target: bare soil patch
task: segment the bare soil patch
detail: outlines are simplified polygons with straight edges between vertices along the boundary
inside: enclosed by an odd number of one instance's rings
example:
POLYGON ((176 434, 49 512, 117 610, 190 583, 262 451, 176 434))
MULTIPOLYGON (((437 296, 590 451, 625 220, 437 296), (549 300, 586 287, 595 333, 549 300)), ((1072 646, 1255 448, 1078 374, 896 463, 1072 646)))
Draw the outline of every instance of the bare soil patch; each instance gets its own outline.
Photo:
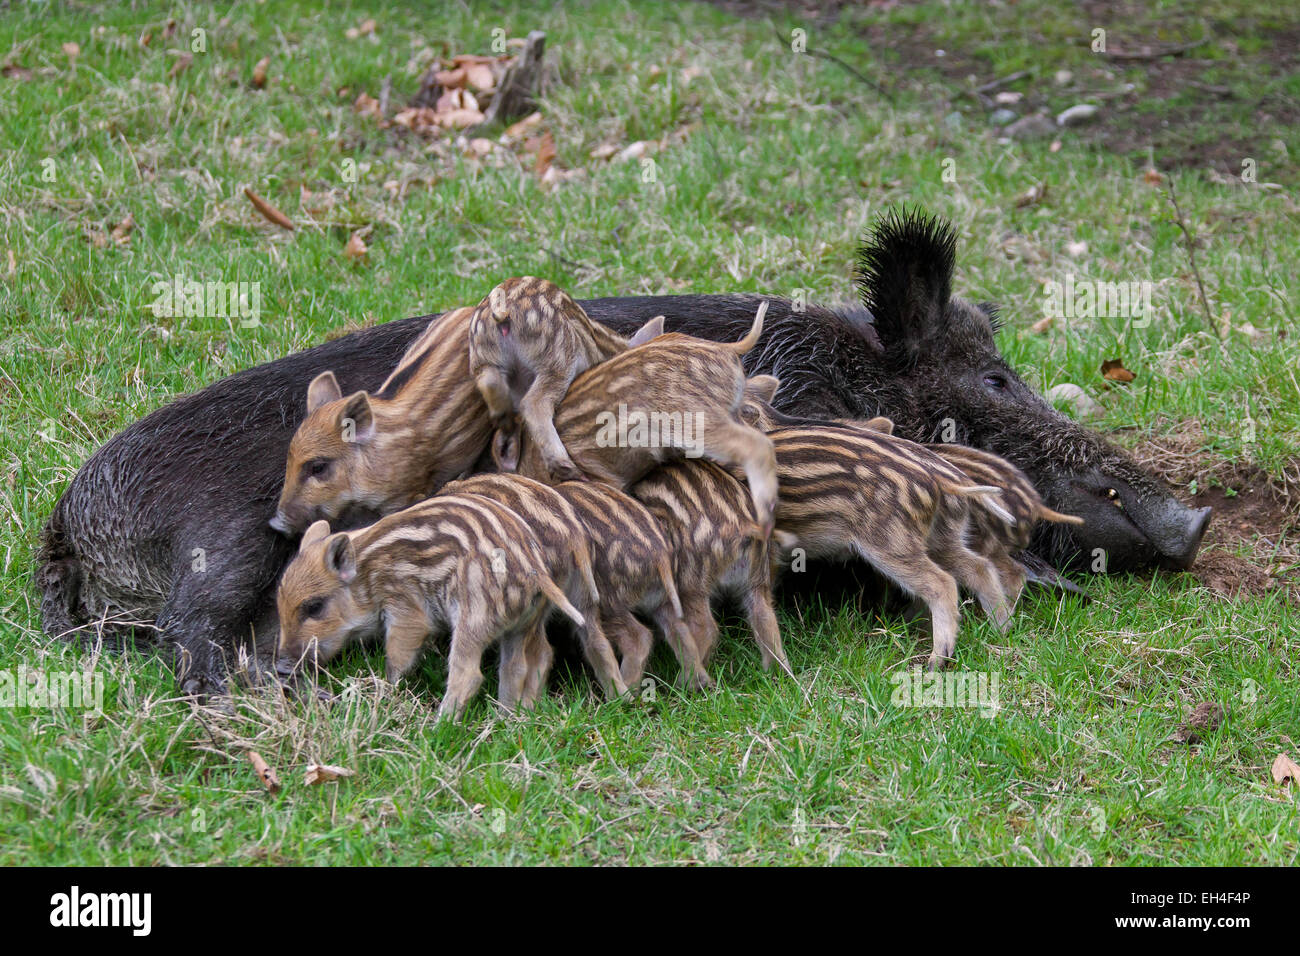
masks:
POLYGON ((1211 451, 1198 422, 1179 422, 1164 434, 1142 440, 1132 452, 1142 464, 1178 488, 1197 488, 1191 499, 1197 506, 1212 505, 1214 512, 1201 552, 1191 572, 1200 583, 1223 597, 1249 597, 1278 593, 1291 603, 1300 604, 1300 457, 1292 460, 1281 481, 1272 478, 1252 462, 1231 460, 1211 451))

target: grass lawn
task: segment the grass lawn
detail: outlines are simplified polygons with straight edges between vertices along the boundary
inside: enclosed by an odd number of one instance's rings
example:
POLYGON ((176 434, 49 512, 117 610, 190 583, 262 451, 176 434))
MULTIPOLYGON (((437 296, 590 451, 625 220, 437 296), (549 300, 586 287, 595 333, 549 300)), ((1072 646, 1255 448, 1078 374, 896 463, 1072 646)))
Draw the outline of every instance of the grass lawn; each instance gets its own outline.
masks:
POLYGON ((429 4, 425 14, 394 3, 17 4, 0 18, 0 555, 0 671, 93 669, 106 680, 102 711, 0 707, 0 863, 739 863, 1296 864, 1300 851, 1296 788, 1276 785, 1268 769, 1279 752, 1299 757, 1300 397, 1297 341, 1300 85, 1293 61, 1300 14, 1243 3, 1162 3, 1157 15, 1029 0, 995 12, 980 4, 868 5, 822 21, 796 12, 749 18, 709 4, 596 1, 566 6, 429 4), (905 201, 951 219, 961 233, 957 293, 1003 305, 1002 349, 1037 388, 1076 382, 1101 404, 1096 426, 1171 478, 1183 497, 1220 506, 1204 558, 1215 574, 1090 577, 1091 602, 1029 594, 1005 636, 967 614, 954 666, 996 682, 996 710, 899 703, 897 681, 929 647, 898 615, 862 614, 837 605, 785 607, 780 619, 795 679, 765 674, 743 629, 729 627, 713 667, 717 692, 683 697, 665 648, 651 660, 657 681, 634 703, 604 703, 582 673, 562 673, 534 716, 503 721, 483 695, 462 726, 434 725, 445 664, 432 655, 400 690, 383 684, 381 651, 350 653, 331 672, 331 706, 244 691, 229 714, 178 701, 171 672, 150 655, 101 656, 53 645, 41 634, 31 561, 41 523, 88 454, 124 426, 183 392, 354 328, 477 301, 502 277, 533 272, 578 295, 744 291, 847 300, 855 243, 876 214, 905 201), (416 94, 423 71, 439 56, 492 52, 493 36, 519 37, 544 28, 551 74, 536 127, 481 157, 452 134, 423 137, 353 108, 392 79, 390 118, 416 94), (1144 329, 1117 319, 1059 319, 1043 331, 1043 283, 1066 277, 1154 283, 1156 316, 1144 329), (260 284, 261 321, 154 315, 155 284, 176 278, 260 284), (1094 124, 1003 143, 988 120, 996 92, 1022 92, 1013 112, 1101 105, 1094 124), (1112 52, 1205 44, 1165 59, 1105 58, 1089 48, 1093 28, 1108 29, 1112 52), (1190 710, 1211 702, 1227 716, 1192 745, 1175 738, 1190 710), (298 224, 290 233, 259 217, 242 192, 249 186, 298 224), (543 182, 527 139, 551 133, 558 173, 543 182), (244 754, 254 748, 280 773, 282 790, 266 793, 244 754), (309 762, 351 767, 352 779, 307 787, 309 762), (1205 304, 1168 194, 1171 182, 1192 235, 1205 304), (1100 363, 1119 357, 1137 376, 1127 386, 1103 379, 1100 363), (794 30, 843 63, 790 49, 794 30), (645 154, 625 161, 591 156, 644 141, 645 154), (979 94, 974 88, 1022 70, 1030 74, 979 94), (355 232, 369 249, 359 260, 343 252, 355 232), (270 57, 264 89, 250 79, 261 58, 270 57))

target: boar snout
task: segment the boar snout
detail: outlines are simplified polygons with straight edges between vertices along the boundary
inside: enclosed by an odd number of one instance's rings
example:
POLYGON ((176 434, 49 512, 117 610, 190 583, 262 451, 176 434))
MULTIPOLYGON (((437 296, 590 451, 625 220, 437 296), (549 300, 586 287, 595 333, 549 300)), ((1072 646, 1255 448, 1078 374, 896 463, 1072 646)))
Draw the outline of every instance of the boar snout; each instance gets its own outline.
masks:
POLYGON ((292 536, 298 534, 303 529, 295 528, 294 524, 283 511, 277 511, 268 524, 276 531, 287 536, 292 536))
POLYGON ((1176 502, 1171 502, 1169 506, 1157 511, 1149 525, 1148 535, 1157 546, 1161 562, 1171 569, 1186 570, 1192 566, 1212 515, 1212 508, 1208 506, 1197 509, 1187 508, 1176 502))
POLYGON ((1047 533, 1068 534, 1078 546, 1085 566, 1094 571, 1124 570, 1153 564, 1170 570, 1186 570, 1192 566, 1212 514, 1212 507, 1192 508, 1181 503, 1161 488, 1141 488, 1096 469, 1077 477, 1051 496, 1054 508, 1081 517, 1085 525, 1065 530, 1059 525, 1047 533))

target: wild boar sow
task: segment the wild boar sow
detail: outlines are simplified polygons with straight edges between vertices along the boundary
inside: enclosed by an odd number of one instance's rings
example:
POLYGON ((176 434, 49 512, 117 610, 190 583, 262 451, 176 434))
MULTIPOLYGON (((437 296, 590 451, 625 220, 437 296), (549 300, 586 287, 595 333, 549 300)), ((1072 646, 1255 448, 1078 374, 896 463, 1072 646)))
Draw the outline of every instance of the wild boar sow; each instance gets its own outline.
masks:
MULTIPOLYGON (((190 691, 218 681, 239 647, 254 649, 269 663, 275 648, 274 586, 294 546, 269 526, 284 479, 290 438, 305 414, 308 384, 320 373, 334 369, 343 396, 379 386, 432 317, 422 316, 371 328, 234 375, 151 413, 101 446, 69 483, 44 529, 36 576, 47 634, 119 643, 133 635, 175 648, 190 691)), ((859 288, 867 305, 792 311, 790 301, 769 297, 764 335, 743 361, 749 374, 772 373, 784 382, 777 404, 784 413, 821 418, 889 416, 902 436, 919 442, 937 439, 950 419, 958 442, 994 452, 1013 462, 1029 477, 1050 508, 1085 519, 1083 527, 1040 527, 1033 551, 1058 566, 1092 564, 1094 548, 1104 551, 1109 569, 1189 565, 1196 554, 1210 509, 1190 510, 1124 453, 1060 413, 1020 380, 995 347, 995 310, 951 297, 956 234, 944 223, 916 214, 884 218, 860 250, 859 288)), ((579 303, 590 317, 627 336, 661 313, 670 331, 733 342, 748 329, 761 297, 748 295, 599 298, 579 303)))

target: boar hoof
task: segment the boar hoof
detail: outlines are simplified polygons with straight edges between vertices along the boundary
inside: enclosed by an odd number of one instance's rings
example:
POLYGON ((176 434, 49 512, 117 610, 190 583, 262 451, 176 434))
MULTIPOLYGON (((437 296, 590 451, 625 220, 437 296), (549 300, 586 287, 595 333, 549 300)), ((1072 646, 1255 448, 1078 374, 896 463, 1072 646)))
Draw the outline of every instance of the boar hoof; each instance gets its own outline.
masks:
POLYGON ((181 688, 183 694, 196 699, 198 703, 207 703, 208 698, 225 696, 227 692, 225 681, 214 676, 200 674, 187 677, 182 683, 181 688))

